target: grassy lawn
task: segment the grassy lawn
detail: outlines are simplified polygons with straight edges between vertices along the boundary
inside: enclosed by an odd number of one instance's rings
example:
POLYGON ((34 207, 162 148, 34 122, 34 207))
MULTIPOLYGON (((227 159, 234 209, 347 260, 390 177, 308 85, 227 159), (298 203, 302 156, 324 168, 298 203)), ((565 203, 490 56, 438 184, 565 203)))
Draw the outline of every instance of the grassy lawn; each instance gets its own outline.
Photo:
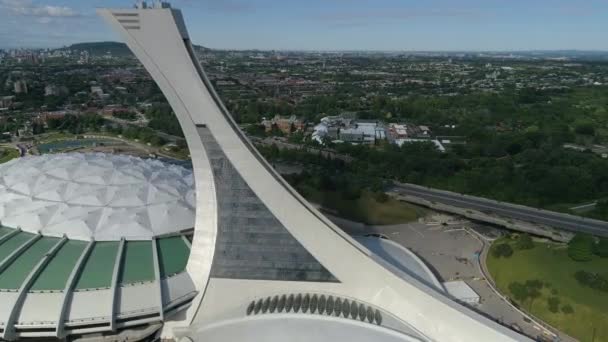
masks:
POLYGON ((352 221, 360 222, 372 225, 387 225, 405 223, 413 221, 424 215, 424 209, 402 202, 390 198, 386 201, 382 203, 377 201, 371 192, 363 192, 360 198, 355 200, 344 199, 338 192, 321 192, 315 189, 307 188, 304 191, 304 196, 312 202, 319 204, 325 209, 336 214, 336 215, 352 221))
POLYGON ((43 137, 36 143, 40 144, 53 142, 57 141, 66 140, 76 139, 76 135, 64 133, 62 132, 50 132, 52 133, 47 133, 43 135, 43 137))
MULTIPOLYGON (((575 262, 568 257, 566 246, 544 243, 535 243, 535 248, 528 250, 516 250, 510 258, 502 258, 498 259, 488 254, 487 264, 491 274, 500 290, 508 296, 512 297, 508 286, 513 282, 524 282, 528 280, 540 280, 546 284, 540 297, 531 302, 517 303, 525 310, 530 312, 553 326, 582 341, 608 342, 608 293, 595 290, 580 285, 573 276, 577 271, 581 270, 608 275, 608 259, 602 259, 596 256, 591 262, 575 262), (574 310, 574 314, 566 314, 561 311, 553 314, 548 308, 547 299, 552 296, 559 297, 561 305, 570 304, 574 310), (595 340, 593 338, 595 329, 595 340)), ((506 241, 501 239, 497 243, 506 241)))
POLYGON ((0 164, 5 163, 20 156, 20 152, 17 150, 13 148, 4 148, 0 149, 0 164))

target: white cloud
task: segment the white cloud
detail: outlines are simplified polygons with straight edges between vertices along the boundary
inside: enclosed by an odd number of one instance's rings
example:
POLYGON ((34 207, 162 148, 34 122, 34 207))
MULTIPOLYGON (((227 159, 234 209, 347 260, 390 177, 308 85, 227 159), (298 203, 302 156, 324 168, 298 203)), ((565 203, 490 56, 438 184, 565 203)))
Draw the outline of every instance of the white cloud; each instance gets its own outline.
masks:
POLYGON ((81 15, 70 7, 63 6, 41 5, 34 4, 31 0, 0 0, 0 8, 6 9, 16 15, 42 17, 75 17, 81 15))
POLYGON ((52 18, 48 17, 39 17, 41 18, 37 18, 36 21, 41 24, 48 24, 52 22, 52 18))

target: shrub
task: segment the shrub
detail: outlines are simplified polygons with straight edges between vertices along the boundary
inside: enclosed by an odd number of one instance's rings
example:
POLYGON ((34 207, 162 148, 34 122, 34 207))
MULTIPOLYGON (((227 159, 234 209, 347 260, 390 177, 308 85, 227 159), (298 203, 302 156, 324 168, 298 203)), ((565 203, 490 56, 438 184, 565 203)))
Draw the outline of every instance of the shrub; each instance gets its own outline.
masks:
POLYGON ((575 127, 575 131, 577 134, 593 136, 595 133, 595 129, 593 123, 589 122, 578 122, 575 127))
POLYGON ((374 196, 375 200, 379 203, 385 203, 389 200, 389 196, 386 193, 382 192, 378 192, 374 194, 374 196))
POLYGON ((559 312, 560 299, 556 297, 550 297, 547 299, 549 311, 553 312, 551 313, 555 313, 559 312))
POLYGON ((509 290, 517 301, 523 302, 529 299, 533 300, 537 298, 541 295, 541 290, 543 287, 543 282, 539 280, 529 280, 524 283, 514 282, 509 285, 509 290))
POLYGON ((342 198, 346 200, 357 200, 361 197, 362 193, 361 189, 355 186, 351 185, 344 189, 340 192, 342 198))
POLYGON ((603 258, 608 258, 608 238, 600 238, 598 243, 595 246, 594 250, 595 254, 603 258))
POLYGON ((509 290, 512 294, 514 298, 518 301, 522 302, 526 300, 528 296, 527 294, 527 290, 524 284, 518 282, 514 282, 510 284, 509 285, 509 290))
POLYGON ((568 256, 575 261, 590 261, 594 250, 594 239, 591 235, 585 234, 577 234, 568 244, 568 256))
POLYGON ((608 279, 603 277, 599 274, 585 271, 579 271, 575 273, 575 278, 581 285, 604 292, 608 292, 608 279))
POLYGON ((571 314, 574 313, 574 310, 571 305, 567 304, 565 305, 563 305, 561 309, 563 313, 567 314, 571 314))
POLYGON ((526 234, 521 234, 517 240, 516 244, 516 248, 520 250, 526 250, 534 248, 534 244, 532 239, 530 235, 526 234))
POLYGON ((501 243, 492 248, 492 255, 496 258, 500 258, 502 257, 507 258, 511 257, 513 253, 513 249, 512 248, 509 244, 505 243, 501 243))

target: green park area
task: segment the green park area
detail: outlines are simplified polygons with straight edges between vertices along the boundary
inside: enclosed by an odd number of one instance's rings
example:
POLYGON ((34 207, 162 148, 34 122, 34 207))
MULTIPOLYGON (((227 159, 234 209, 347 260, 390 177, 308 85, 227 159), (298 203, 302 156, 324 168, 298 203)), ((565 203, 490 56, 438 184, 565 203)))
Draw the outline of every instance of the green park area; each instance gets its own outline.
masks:
POLYGON ((384 225, 399 224, 414 221, 424 215, 424 209, 388 197, 383 194, 375 194, 364 190, 357 198, 345 198, 340 192, 328 191, 323 192, 315 189, 307 188, 304 192, 305 197, 312 202, 321 205, 323 209, 331 214, 353 221, 359 222, 372 225, 384 225))
POLYGON ((19 157, 19 152, 17 149, 10 147, 3 148, 5 147, 1 148, 0 149, 0 164, 5 163, 11 160, 19 157))
MULTIPOLYGON (((522 246, 518 238, 503 238, 496 241, 492 246, 487 259, 487 266, 498 288, 523 310, 531 313, 556 328, 582 341, 608 342, 608 275, 608 258, 600 258, 597 247, 595 253, 587 247, 577 251, 576 243, 568 245, 542 242, 533 242, 526 236, 529 241, 522 246)), ((595 245, 606 247, 605 241, 595 245)), ((590 236, 579 240, 594 240, 590 236)))

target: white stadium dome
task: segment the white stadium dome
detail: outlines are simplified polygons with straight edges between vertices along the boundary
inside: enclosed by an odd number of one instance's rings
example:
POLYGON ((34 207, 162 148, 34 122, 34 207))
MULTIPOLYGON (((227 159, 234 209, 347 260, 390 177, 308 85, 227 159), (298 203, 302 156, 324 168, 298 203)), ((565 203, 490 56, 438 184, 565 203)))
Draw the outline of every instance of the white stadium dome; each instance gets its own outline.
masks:
POLYGON ((183 167, 151 159, 143 159, 131 156, 96 153, 86 154, 72 153, 25 157, 0 165, 0 222, 3 226, 21 229, 28 232, 41 233, 46 236, 66 236, 71 239, 112 241, 124 238, 131 240, 146 240, 153 237, 193 228, 195 216, 195 192, 192 171, 183 167))

